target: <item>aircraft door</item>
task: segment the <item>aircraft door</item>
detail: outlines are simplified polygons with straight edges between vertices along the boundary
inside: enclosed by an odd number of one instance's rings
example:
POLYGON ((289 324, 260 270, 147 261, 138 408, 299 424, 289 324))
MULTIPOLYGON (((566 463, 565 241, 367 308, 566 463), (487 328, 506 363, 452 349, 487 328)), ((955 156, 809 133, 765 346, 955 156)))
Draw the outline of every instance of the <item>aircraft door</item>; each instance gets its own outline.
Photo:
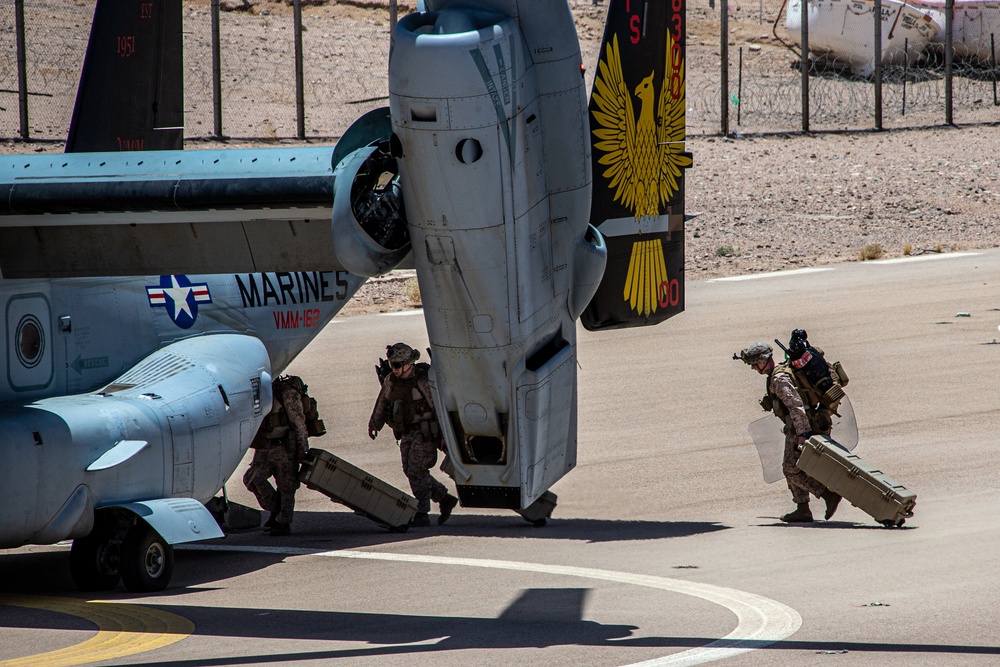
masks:
POLYGON ((172 472, 171 496, 193 497, 208 500, 223 484, 221 440, 222 441, 220 425, 209 423, 217 417, 211 404, 205 401, 212 396, 203 391, 188 399, 186 410, 168 416, 172 440, 172 472))
POLYGON ((172 444, 172 470, 173 468, 171 495, 177 497, 188 497, 193 489, 194 473, 193 439, 187 415, 183 414, 168 415, 172 444))
POLYGON ((221 461, 222 454, 220 425, 213 425, 194 429, 193 434, 193 441, 198 454, 198 460, 194 482, 194 498, 208 500, 224 483, 221 461))
POLYGON ((6 350, 7 380, 14 391, 29 391, 45 389, 50 386, 53 378, 53 339, 51 323, 51 308, 48 296, 42 293, 27 293, 13 296, 6 302, 5 317, 7 335, 6 350))

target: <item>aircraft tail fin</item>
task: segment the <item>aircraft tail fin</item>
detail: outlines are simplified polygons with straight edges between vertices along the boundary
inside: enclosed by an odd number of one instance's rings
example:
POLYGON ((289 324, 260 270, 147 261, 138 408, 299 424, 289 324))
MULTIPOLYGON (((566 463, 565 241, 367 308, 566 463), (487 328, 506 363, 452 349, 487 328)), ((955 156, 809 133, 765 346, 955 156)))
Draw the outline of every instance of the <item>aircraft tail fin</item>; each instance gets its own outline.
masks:
POLYGON ((691 155, 685 151, 685 0, 662 1, 610 0, 606 26, 589 107, 593 162, 593 188, 591 222, 605 237, 608 249, 607 267, 600 286, 581 318, 587 330, 654 325, 684 310, 684 170, 692 164, 691 155))
POLYGON ((73 152, 148 150, 171 150, 183 148, 183 45, 181 0, 97 0, 90 38, 81 76, 65 151, 73 152))

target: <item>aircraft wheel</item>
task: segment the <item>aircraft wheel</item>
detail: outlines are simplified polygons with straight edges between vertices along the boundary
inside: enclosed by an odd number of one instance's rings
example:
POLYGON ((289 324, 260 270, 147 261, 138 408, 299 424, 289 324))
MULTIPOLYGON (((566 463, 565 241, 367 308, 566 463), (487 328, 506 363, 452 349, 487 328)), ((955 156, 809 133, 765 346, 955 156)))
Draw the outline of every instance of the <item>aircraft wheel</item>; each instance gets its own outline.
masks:
POLYGON ((82 591, 97 591, 110 590, 116 587, 120 579, 119 564, 119 547, 113 540, 114 534, 96 527, 88 536, 74 539, 70 555, 70 570, 75 585, 82 591))
POLYGON ((166 588, 172 575, 174 554, 173 547, 169 544, 145 522, 140 521, 127 532, 121 548, 121 577, 128 591, 140 593, 160 591, 166 588))

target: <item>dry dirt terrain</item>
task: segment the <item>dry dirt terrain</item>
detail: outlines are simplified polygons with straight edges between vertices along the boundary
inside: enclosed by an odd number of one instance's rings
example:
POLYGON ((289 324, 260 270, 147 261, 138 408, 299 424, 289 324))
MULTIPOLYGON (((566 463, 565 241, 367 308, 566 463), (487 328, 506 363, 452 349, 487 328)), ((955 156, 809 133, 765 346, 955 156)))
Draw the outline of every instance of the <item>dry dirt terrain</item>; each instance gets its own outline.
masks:
MULTIPOLYGON (((686 146, 695 159, 686 177, 687 280, 860 260, 863 253, 870 257, 935 252, 994 247, 1000 242, 1000 131, 995 125, 982 124, 956 127, 937 126, 926 129, 841 133, 748 135, 737 138, 690 135, 686 146)), ((407 274, 396 274, 368 283, 343 315, 394 310, 414 306, 412 282, 407 274)), ((375 20, 386 13, 383 3, 309 2, 304 10, 309 21, 328 20, 330 29, 352 21, 375 20)), ((706 10, 689 8, 688 74, 695 63, 717 57, 718 39, 706 10)), ((605 7, 574 2, 585 63, 593 61, 602 31, 605 7)), ((770 26, 732 19, 736 38, 767 43, 770 26)), ((61 151, 61 144, 0 143, 0 152, 61 151)), ((290 12, 285 3, 253 1, 251 12, 290 12)), ((200 140, 189 142, 189 148, 247 145, 200 140)), ((241 0, 226 0, 230 8, 244 5, 241 0)), ((193 7, 208 6, 208 0, 195 0, 193 7)), ((400 15, 415 3, 400 3, 400 15)), ((329 113, 344 113, 330 106, 329 113)))

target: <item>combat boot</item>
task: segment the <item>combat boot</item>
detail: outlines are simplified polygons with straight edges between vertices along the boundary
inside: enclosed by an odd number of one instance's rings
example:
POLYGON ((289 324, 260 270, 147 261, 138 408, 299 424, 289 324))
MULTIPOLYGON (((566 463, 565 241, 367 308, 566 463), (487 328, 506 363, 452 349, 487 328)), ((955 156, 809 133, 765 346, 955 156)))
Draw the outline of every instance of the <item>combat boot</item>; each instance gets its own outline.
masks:
POLYGON ((842 498, 840 495, 828 489, 821 497, 826 502, 825 520, 830 520, 835 513, 842 498))
POLYGON ((789 523, 809 523, 814 521, 808 503, 799 503, 796 510, 780 517, 781 521, 789 523))
POLYGON ((417 512, 409 522, 409 526, 414 527, 423 527, 430 526, 430 522, 429 518, 428 513, 424 512, 417 512))
POLYGON ((263 528, 265 531, 269 531, 273 529, 277 523, 276 518, 276 513, 271 513, 271 514, 267 521, 264 523, 263 528))
POLYGON ((455 507, 457 506, 459 499, 449 494, 445 498, 441 500, 439 504, 440 514, 437 520, 438 525, 442 525, 447 521, 455 507))
POLYGON ((285 536, 290 535, 290 524, 282 523, 276 521, 269 534, 272 536, 285 536))

